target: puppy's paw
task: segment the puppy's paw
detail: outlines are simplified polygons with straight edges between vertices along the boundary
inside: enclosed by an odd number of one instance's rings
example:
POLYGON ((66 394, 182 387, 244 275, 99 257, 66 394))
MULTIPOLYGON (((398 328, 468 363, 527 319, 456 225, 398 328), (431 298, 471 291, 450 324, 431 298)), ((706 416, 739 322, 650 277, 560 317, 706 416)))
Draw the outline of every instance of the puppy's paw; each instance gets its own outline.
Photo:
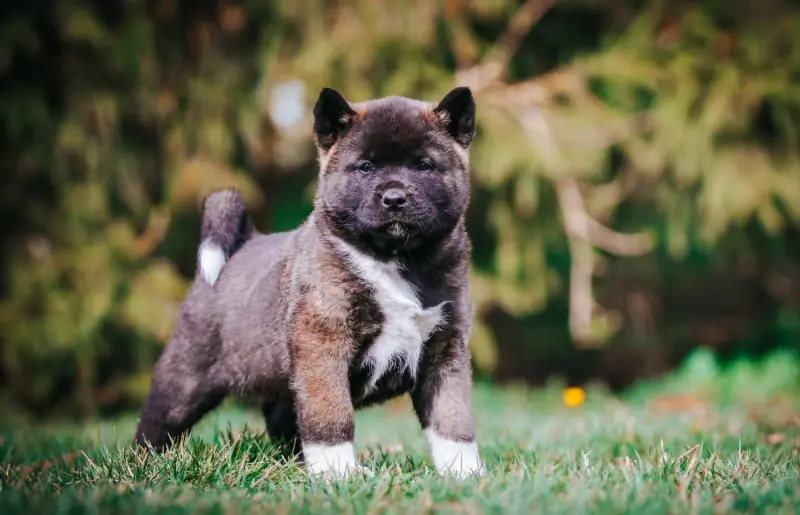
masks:
POLYGON ((314 444, 304 444, 303 449, 304 460, 309 475, 327 481, 341 480, 360 475, 373 475, 371 470, 357 463, 353 446, 350 442, 336 445, 314 444))
POLYGON ((435 463, 437 471, 441 475, 447 477, 467 478, 468 477, 484 477, 486 474, 486 468, 477 456, 472 457, 463 453, 449 462, 445 462, 435 463))
POLYGON ((486 470, 484 465, 479 461, 460 461, 456 460, 451 466, 437 467, 437 471, 443 476, 449 476, 461 478, 474 477, 486 477, 486 470))
POLYGON ((366 478, 374 476, 374 471, 366 467, 357 464, 355 467, 346 467, 342 469, 335 469, 331 468, 324 470, 314 469, 308 468, 309 477, 316 480, 320 480, 329 484, 340 481, 344 481, 354 477, 361 477, 366 478))
POLYGON ((438 473, 443 476, 463 477, 482 476, 486 474, 485 468, 480 459, 476 442, 462 442, 451 440, 436 433, 431 429, 425 430, 425 436, 429 443, 433 463, 438 473))

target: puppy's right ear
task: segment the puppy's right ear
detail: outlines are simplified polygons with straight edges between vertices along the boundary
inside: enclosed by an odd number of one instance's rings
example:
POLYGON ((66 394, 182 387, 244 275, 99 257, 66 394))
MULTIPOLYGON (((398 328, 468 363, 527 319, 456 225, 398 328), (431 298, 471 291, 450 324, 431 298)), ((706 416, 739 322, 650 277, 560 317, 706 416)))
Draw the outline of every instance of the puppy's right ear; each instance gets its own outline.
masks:
POLYGON ((329 88, 322 88, 314 108, 314 135, 317 146, 324 151, 328 151, 338 139, 342 137, 351 126, 356 114, 345 98, 336 90, 329 88))

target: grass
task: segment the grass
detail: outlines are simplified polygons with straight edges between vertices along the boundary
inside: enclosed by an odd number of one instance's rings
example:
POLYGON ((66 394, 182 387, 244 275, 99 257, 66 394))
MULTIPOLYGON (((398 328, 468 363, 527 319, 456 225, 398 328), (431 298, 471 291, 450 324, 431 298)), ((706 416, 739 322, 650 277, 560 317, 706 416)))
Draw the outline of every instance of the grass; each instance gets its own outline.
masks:
POLYGON ((358 413, 356 445, 362 463, 376 471, 375 476, 330 485, 309 480, 298 465, 279 461, 262 432, 263 422, 253 413, 228 404, 205 418, 188 439, 162 457, 133 451, 129 446, 136 414, 86 425, 60 423, 41 426, 15 426, 4 431, 0 445, 0 513, 447 513, 800 513, 800 403, 796 358, 780 355, 762 364, 740 364, 722 372, 708 356, 700 353, 681 371, 659 383, 642 386, 620 398, 598 387, 587 388, 586 401, 573 409, 563 405, 559 384, 539 391, 510 386, 501 390, 481 383, 475 387, 474 402, 480 450, 490 471, 486 478, 461 480, 439 478, 432 470, 420 432, 406 399, 358 413))

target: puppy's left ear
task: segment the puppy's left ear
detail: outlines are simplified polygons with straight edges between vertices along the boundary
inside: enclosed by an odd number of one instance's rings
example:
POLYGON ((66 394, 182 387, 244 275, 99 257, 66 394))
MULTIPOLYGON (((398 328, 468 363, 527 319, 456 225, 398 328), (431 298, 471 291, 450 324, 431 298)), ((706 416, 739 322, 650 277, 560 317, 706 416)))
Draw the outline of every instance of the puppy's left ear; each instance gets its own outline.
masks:
POLYGON ((314 132, 316 143, 323 151, 327 152, 337 140, 341 138, 350 128, 356 114, 345 98, 336 90, 329 88, 322 88, 314 108, 314 132))
POLYGON ((475 104, 471 90, 467 87, 456 87, 445 96, 434 109, 433 112, 438 115, 449 135, 454 138, 457 143, 464 147, 468 147, 471 143, 475 134, 475 104))

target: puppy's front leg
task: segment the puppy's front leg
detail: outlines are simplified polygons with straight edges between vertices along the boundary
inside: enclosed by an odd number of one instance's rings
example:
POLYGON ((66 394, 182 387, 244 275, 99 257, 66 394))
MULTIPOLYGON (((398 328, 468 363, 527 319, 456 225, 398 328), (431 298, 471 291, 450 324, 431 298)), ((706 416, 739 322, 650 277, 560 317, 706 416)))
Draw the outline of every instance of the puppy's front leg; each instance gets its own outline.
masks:
POLYGON ((471 409, 471 380, 470 355, 461 332, 455 329, 448 329, 436 334, 429 343, 416 385, 412 393, 413 405, 430 448, 432 460, 437 471, 443 475, 467 476, 484 473, 477 446, 471 409))
POLYGON ((354 448, 354 410, 350 394, 348 372, 351 348, 349 342, 335 331, 315 330, 308 325, 294 336, 292 385, 295 398, 303 458, 309 473, 320 474, 326 478, 345 477, 358 470, 354 448))

